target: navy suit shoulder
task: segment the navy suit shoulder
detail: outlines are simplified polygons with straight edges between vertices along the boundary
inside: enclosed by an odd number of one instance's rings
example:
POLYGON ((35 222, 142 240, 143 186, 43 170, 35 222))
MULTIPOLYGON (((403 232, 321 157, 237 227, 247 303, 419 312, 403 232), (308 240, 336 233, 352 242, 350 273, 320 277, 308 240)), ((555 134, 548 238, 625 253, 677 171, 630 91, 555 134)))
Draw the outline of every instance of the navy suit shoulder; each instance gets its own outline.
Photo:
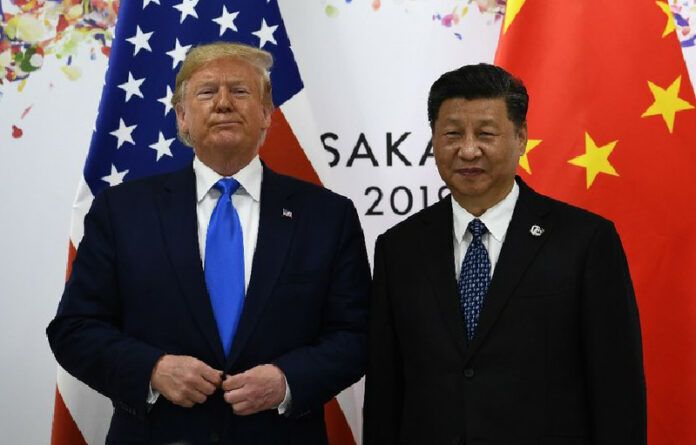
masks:
POLYGON ((294 199, 298 199, 316 207, 327 205, 332 206, 326 209, 328 211, 334 211, 344 206, 353 206, 352 201, 348 198, 322 186, 292 177, 274 172, 265 168, 264 177, 264 181, 272 182, 274 188, 280 192, 285 194, 294 199))

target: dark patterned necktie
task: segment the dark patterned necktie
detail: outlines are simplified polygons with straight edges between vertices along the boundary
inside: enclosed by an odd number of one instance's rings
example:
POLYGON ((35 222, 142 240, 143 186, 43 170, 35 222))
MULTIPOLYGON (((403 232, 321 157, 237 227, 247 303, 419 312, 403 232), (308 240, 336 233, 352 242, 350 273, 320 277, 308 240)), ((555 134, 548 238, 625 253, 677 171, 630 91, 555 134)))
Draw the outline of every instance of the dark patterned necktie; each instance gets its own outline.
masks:
POLYGON ((467 343, 471 342, 477 327, 482 306, 490 284, 490 274, 491 266, 488 253, 482 241, 483 234, 487 232, 486 226, 478 219, 473 219, 468 226, 468 231, 472 233, 473 238, 468 248, 463 261, 459 279, 460 303, 460 309, 466 325, 467 335, 467 343))

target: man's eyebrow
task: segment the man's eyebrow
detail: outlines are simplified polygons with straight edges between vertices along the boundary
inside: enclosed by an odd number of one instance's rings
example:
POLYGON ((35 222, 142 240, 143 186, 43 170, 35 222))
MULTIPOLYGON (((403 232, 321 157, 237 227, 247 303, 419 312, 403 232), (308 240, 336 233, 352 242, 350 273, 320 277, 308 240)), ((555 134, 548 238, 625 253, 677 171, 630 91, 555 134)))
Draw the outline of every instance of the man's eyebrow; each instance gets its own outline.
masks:
POLYGON ((497 126, 498 124, 496 120, 492 119, 482 119, 477 122, 478 124, 483 126, 486 125, 490 125, 497 126))
MULTIPOLYGON (((498 122, 494 119, 490 118, 483 118, 481 119, 476 121, 475 123, 480 126, 490 125, 494 126, 498 126, 498 122)), ((459 119, 452 117, 445 117, 444 120, 446 124, 456 124, 460 122, 460 119, 459 119)))
POLYGON ((204 79, 195 84, 196 89, 198 89, 202 87, 205 87, 216 86, 216 83, 211 79, 204 79))
POLYGON ((446 124, 455 124, 459 122, 461 120, 453 117, 445 117, 444 120, 446 124))
POLYGON ((231 86, 237 86, 241 85, 244 86, 248 86, 248 82, 242 79, 234 79, 227 82, 226 81, 226 85, 231 86))

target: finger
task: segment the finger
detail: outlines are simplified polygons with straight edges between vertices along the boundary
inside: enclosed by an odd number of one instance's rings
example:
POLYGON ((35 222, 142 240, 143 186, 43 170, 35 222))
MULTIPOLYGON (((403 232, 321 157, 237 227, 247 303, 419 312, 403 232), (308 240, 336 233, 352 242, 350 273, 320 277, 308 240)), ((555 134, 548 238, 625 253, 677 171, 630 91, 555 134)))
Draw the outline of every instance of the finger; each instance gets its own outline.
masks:
POLYGON ((232 408, 235 414, 242 416, 253 414, 255 412, 256 412, 253 408, 252 404, 248 401, 243 401, 232 405, 232 408))
POLYGON ((240 389, 225 392, 224 399, 230 404, 239 403, 248 399, 248 394, 244 391, 240 389))
POLYGON ((197 389, 190 388, 186 393, 186 398, 190 401, 194 403, 202 404, 203 402, 204 404, 207 399, 207 395, 201 392, 196 390, 197 389))
POLYGON ((201 375, 204 379, 212 384, 218 388, 222 382, 222 371, 214 369, 201 361, 202 365, 199 370, 201 375))
POLYGON ((184 399, 184 400, 177 402, 174 403, 178 405, 187 408, 191 408, 194 404, 193 402, 187 399, 184 399))
POLYGON ((222 383, 222 387, 224 391, 229 391, 237 389, 242 388, 246 382, 246 377, 243 372, 242 374, 237 374, 232 376, 228 375, 222 383))
POLYGON ((175 404, 183 407, 188 408, 192 407, 194 405, 194 401, 183 391, 181 391, 176 394, 176 396, 171 399, 170 400, 175 404))
POLYGON ((228 390, 236 389, 243 387, 248 379, 247 372, 233 375, 228 376, 225 382, 229 388, 228 390))
POLYGON ((217 387, 213 384, 201 377, 193 386, 196 390, 206 395, 207 396, 212 395, 215 391, 217 387))

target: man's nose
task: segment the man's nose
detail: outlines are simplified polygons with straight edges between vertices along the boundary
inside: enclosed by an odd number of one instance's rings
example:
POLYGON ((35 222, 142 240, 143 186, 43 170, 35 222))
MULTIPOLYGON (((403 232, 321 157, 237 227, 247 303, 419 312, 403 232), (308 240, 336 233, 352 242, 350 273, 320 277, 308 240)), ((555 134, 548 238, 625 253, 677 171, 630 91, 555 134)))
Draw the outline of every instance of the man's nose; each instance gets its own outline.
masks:
POLYGON ((457 154, 461 159, 468 160, 472 160, 477 158, 481 153, 481 149, 475 138, 471 136, 465 136, 462 140, 458 150, 457 154))
POLYGON ((220 89, 217 95, 216 106, 216 111, 221 112, 225 112, 229 111, 233 109, 233 102, 231 94, 228 89, 224 88, 220 88, 220 89))

